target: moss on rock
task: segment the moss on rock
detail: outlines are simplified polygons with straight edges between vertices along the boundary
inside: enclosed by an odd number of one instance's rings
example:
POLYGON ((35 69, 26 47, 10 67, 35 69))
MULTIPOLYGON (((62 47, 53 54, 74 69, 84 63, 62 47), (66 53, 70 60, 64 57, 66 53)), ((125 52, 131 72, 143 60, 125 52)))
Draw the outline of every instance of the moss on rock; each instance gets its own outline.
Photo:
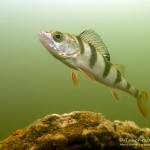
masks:
POLYGON ((113 122, 106 119, 102 114, 98 113, 82 111, 77 111, 75 112, 67 113, 62 115, 54 114, 48 115, 42 119, 38 120, 34 123, 22 130, 18 130, 6 139, 0 142, 0 150, 90 150, 113 149, 127 149, 125 150, 132 149, 139 149, 141 150, 146 149, 150 149, 150 128, 143 129, 139 128, 134 122, 128 121, 123 122, 117 120, 113 122))

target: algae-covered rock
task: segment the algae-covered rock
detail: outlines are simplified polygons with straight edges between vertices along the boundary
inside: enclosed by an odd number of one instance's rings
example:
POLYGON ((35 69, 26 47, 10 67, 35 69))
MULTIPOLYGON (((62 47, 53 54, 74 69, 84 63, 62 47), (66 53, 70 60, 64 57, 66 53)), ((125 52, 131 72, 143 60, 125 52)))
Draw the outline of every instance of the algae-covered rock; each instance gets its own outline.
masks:
POLYGON ((106 119, 102 114, 98 113, 88 112, 83 112, 78 111, 74 112, 68 113, 62 115, 54 114, 48 115, 42 119, 38 120, 34 123, 22 130, 18 130, 5 140, 0 142, 0 150, 90 150, 113 149, 150 149, 150 129, 146 128, 147 129, 142 129, 137 126, 134 122, 128 121, 123 122, 115 120, 117 121, 112 122, 106 119))

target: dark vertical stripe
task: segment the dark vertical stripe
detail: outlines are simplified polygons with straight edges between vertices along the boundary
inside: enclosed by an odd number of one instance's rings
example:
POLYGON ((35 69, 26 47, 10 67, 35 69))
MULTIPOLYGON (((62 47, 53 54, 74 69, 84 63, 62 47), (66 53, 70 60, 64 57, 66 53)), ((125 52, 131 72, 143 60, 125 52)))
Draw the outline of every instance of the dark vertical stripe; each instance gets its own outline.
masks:
POLYGON ((94 67, 95 64, 97 60, 97 53, 95 47, 93 45, 89 44, 91 52, 90 62, 90 66, 91 68, 94 67))
POLYGON ((117 77, 115 81, 115 83, 117 83, 121 81, 121 74, 117 69, 117 77))
POLYGON ((127 84, 126 89, 130 89, 131 85, 127 82, 127 84))
POLYGON ((84 52, 84 45, 81 38, 78 36, 76 36, 76 38, 78 41, 79 45, 81 49, 81 54, 85 53, 84 52))
POLYGON ((111 69, 112 64, 111 63, 107 61, 105 57, 103 57, 105 64, 105 69, 103 73, 103 77, 106 78, 108 75, 111 69))

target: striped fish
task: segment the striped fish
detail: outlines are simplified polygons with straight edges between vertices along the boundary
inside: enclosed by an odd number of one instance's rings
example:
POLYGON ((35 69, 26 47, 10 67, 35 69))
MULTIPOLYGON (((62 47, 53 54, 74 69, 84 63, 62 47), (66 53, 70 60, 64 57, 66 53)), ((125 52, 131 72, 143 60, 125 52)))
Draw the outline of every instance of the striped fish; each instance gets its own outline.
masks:
POLYGON ((72 79, 75 86, 77 86, 78 82, 77 76, 76 75, 74 71, 75 70, 82 72, 88 76, 89 78, 93 80, 101 83, 111 88, 113 96, 118 100, 119 99, 118 95, 114 89, 118 89, 126 92, 133 96, 136 100, 138 107, 140 111, 144 117, 147 116, 148 112, 147 107, 148 96, 146 92, 137 89, 127 81, 124 77, 123 67, 120 65, 116 65, 111 63, 110 60, 110 55, 105 45, 99 35, 94 31, 90 29, 91 30, 86 30, 79 35, 77 36, 72 34, 59 32, 60 31, 45 31, 40 33, 39 35, 39 39, 43 45, 55 58, 59 60, 66 65, 71 68, 72 79))

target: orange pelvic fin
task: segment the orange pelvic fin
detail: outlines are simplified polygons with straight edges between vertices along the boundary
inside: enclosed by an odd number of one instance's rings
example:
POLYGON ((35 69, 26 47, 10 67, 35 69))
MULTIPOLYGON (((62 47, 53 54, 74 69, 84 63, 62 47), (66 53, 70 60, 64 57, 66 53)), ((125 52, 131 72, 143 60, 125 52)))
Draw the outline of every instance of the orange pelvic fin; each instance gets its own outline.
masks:
POLYGON ((81 69, 78 69, 82 72, 89 78, 93 81, 96 81, 95 78, 85 71, 81 69))
POLYGON ((116 91, 113 90, 112 93, 113 97, 118 101, 119 101, 119 97, 116 91))
POLYGON ((72 80, 74 84, 74 85, 76 88, 78 84, 78 80, 76 75, 74 71, 72 70, 71 69, 71 74, 72 80))

